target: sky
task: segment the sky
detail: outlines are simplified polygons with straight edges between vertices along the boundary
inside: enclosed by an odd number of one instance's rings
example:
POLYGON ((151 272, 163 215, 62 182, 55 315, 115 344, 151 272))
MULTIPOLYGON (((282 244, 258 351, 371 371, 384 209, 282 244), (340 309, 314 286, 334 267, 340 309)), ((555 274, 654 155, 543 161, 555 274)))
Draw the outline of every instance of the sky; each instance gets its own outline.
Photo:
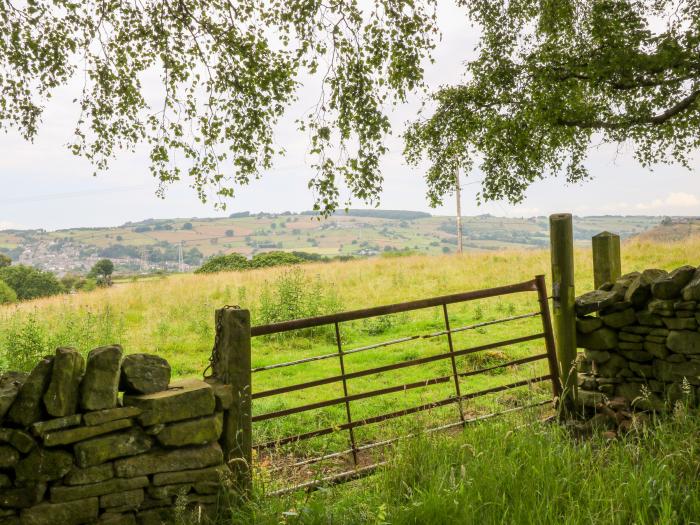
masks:
MULTIPOLYGON (((212 203, 202 204, 185 181, 169 188, 164 200, 155 196, 157 184, 148 171, 148 159, 145 148, 132 154, 121 154, 112 164, 110 170, 95 177, 88 162, 71 154, 64 145, 70 140, 77 113, 71 101, 75 94, 75 85, 58 92, 45 111, 39 136, 30 144, 11 131, 0 138, 0 176, 3 182, 0 197, 0 228, 43 228, 49 230, 74 227, 111 226, 151 218, 224 216, 237 211, 297 212, 311 209, 314 200, 306 184, 313 174, 306 135, 295 130, 294 120, 303 115, 313 99, 314 86, 304 86, 299 101, 289 108, 277 131, 276 142, 288 152, 261 179, 239 189, 225 212, 217 211, 212 203)), ((551 178, 534 184, 527 192, 525 201, 517 206, 502 201, 477 206, 475 198, 481 177, 477 169, 460 177, 463 185, 462 215, 490 214, 516 217, 568 212, 580 215, 616 214, 627 215, 700 215, 700 151, 691 171, 679 166, 657 166, 653 172, 638 165, 628 149, 609 146, 591 149, 587 165, 594 179, 581 184, 570 185, 561 179, 551 178)), ((419 210, 441 215, 454 215, 454 201, 448 199, 442 208, 429 208, 423 176, 427 166, 412 167, 407 165, 402 154, 403 147, 400 135, 406 123, 416 117, 421 101, 417 96, 391 114, 395 132, 388 140, 389 152, 381 164, 385 179, 380 208, 419 210)), ((478 34, 470 24, 463 9, 441 1, 437 19, 443 35, 434 54, 435 63, 427 66, 426 77, 431 88, 459 82, 464 70, 464 62, 473 56, 478 34)), ((367 207, 361 202, 354 202, 352 208, 367 207)))

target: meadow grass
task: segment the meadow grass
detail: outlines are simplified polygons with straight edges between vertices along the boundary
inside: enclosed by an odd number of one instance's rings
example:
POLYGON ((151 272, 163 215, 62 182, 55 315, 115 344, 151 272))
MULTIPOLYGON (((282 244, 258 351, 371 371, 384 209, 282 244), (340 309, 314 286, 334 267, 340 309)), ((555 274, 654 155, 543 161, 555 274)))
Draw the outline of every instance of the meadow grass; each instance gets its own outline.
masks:
MULTIPOLYGON (((529 250, 428 257, 418 256, 369 259, 344 263, 310 264, 295 268, 275 268, 210 275, 177 275, 123 284, 92 292, 50 298, 0 308, 0 368, 29 369, 37 358, 62 345, 73 346, 84 352, 98 345, 121 343, 127 353, 144 352, 162 355, 172 364, 174 376, 201 376, 207 364, 214 338, 213 313, 220 306, 234 304, 250 309, 253 324, 341 310, 354 309, 503 285, 531 279, 535 274, 549 274, 549 251, 529 250)), ((444 329, 442 309, 435 308, 341 324, 341 339, 345 350, 414 334, 426 334, 444 329)), ((323 329, 278 337, 264 337, 253 340, 253 367, 257 367, 337 351, 333 330, 323 329)), ((623 272, 658 267, 670 270, 683 264, 699 264, 700 238, 680 243, 627 242, 623 246, 623 272)), ((535 293, 523 293, 449 306, 452 328, 538 310, 535 293)), ((345 422, 345 406, 337 405, 256 424, 253 429, 255 443, 345 422)), ((346 372, 351 372, 448 351, 446 337, 436 337, 346 356, 346 372)), ((355 402, 351 406, 354 420, 444 399, 454 394, 454 384, 444 383, 355 402)), ((253 392, 339 374, 337 358, 253 374, 253 392)), ((348 383, 350 394, 452 374, 449 359, 415 367, 367 376, 348 383)), ((462 406, 467 418, 552 397, 546 382, 469 401, 462 406)), ((455 334, 456 350, 542 331, 539 317, 455 334)), ((545 360, 460 379, 461 393, 465 394, 547 373, 545 360)), ((343 396, 341 382, 256 401, 252 407, 256 415, 343 396)), ((541 339, 456 359, 459 372, 481 369, 545 351, 541 339)), ((281 450, 283 456, 318 454, 348 447, 347 432, 313 439, 281 450)), ((415 424, 415 417, 357 429, 358 442, 375 441, 409 431, 415 424)), ((589 249, 576 250, 576 284, 579 294, 592 288, 592 267, 589 249)), ((430 426, 456 420, 459 408, 454 404, 427 412, 421 421, 430 426)), ((324 464, 310 473, 322 472, 324 464)))
POLYGON ((283 497, 267 497, 264 486, 258 485, 255 497, 244 507, 235 506, 233 523, 280 524, 369 524, 384 525, 457 523, 466 525, 515 524, 654 524, 665 525, 697 523, 700 515, 700 444, 700 414, 678 406, 672 416, 654 421, 639 432, 610 442, 599 435, 576 441, 562 426, 534 421, 524 427, 522 419, 503 418, 469 426, 461 434, 421 437, 403 442, 394 449, 386 466, 373 476, 309 494, 300 492, 283 497))

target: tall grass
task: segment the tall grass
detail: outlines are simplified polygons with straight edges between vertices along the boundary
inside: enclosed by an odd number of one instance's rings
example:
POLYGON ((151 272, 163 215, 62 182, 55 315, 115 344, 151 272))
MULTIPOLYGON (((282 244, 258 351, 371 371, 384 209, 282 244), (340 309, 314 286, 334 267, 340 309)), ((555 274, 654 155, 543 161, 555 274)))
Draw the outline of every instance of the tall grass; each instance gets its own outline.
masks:
POLYGON ((258 495, 248 506, 237 510, 233 523, 280 524, 443 524, 452 523, 481 525, 494 524, 664 524, 697 523, 700 516, 700 414, 681 408, 669 419, 655 421, 639 434, 613 441, 597 436, 585 441, 574 440, 562 426, 538 423, 514 430, 516 422, 509 419, 486 422, 467 428, 463 434, 416 438, 397 447, 387 466, 373 477, 335 487, 328 487, 311 495, 299 493, 283 498, 258 495))
MULTIPOLYGON (((71 341, 86 347, 110 339, 122 343, 126 352, 148 352, 161 354, 170 360, 177 375, 197 375, 206 364, 213 337, 213 310, 226 304, 236 304, 251 309, 253 324, 261 324, 266 318, 265 289, 290 270, 283 268, 269 268, 242 273, 236 272, 207 275, 179 275, 139 282, 119 284, 107 289, 31 301, 14 306, 0 306, 0 356, 5 353, 22 326, 33 324, 35 329, 46 335, 44 345, 31 344, 34 354, 43 354, 54 350, 50 347, 59 341, 71 341), (95 319, 104 318, 107 311, 118 325, 112 334, 105 325, 91 326, 95 319), (63 333, 62 340, 48 334, 63 333), (96 334, 90 338, 83 335, 86 331, 96 334)), ((414 256, 398 258, 377 258, 345 263, 307 264, 301 270, 318 290, 336 298, 320 303, 314 311, 321 313, 336 307, 354 309, 499 285, 527 279, 538 273, 549 274, 549 252, 545 250, 528 250, 441 256, 414 256)), ((649 267, 673 268, 682 264, 699 264, 700 237, 679 243, 657 243, 630 241, 623 245, 623 272, 649 267)), ((577 249, 576 254, 576 284, 579 291, 591 289, 593 280, 590 249, 577 249)), ((304 311, 295 310, 286 313, 291 316, 304 311)), ((369 331, 383 329, 367 325, 369 331)))

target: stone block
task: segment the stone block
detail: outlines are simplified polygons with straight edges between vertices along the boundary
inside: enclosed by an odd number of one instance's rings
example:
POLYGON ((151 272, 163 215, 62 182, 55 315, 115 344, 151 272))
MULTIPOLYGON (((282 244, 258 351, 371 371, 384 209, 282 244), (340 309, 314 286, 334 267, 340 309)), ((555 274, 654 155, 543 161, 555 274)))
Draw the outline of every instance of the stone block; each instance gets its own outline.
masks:
POLYGON ((27 378, 26 374, 19 372, 13 372, 8 372, 0 373, 0 422, 6 416, 17 397, 21 387, 27 378))
POLYGON ((78 404, 80 382, 83 374, 85 364, 82 355, 73 348, 58 348, 54 357, 50 383, 43 397, 46 410, 51 416, 58 417, 68 416, 76 413, 78 404))
POLYGON ((698 302, 694 301, 679 301, 674 303, 674 309, 677 311, 692 311, 696 310, 698 302))
POLYGON ((23 483, 28 482, 42 482, 59 480, 69 472, 73 467, 73 455, 63 450, 54 450, 37 447, 26 457, 19 462, 15 468, 15 471, 17 480, 23 483))
POLYGON ((696 330, 698 326, 695 318, 682 318, 670 317, 668 318, 664 318, 663 321, 666 326, 669 330, 696 330))
POLYGON ((196 469, 223 464, 223 453, 217 442, 209 445, 198 447, 189 447, 172 450, 156 450, 137 456, 118 460, 114 463, 116 476, 129 478, 138 476, 183 470, 196 469))
POLYGON ((19 451, 12 446, 8 445, 0 445, 0 468, 9 468, 14 467, 18 463, 19 459, 19 451))
POLYGON ((619 332, 618 337, 619 341, 630 342, 635 343, 642 342, 646 339, 644 335, 625 332, 619 332))
POLYGON ((682 330, 684 331, 671 331, 667 339, 667 347, 673 352, 686 355, 693 354, 700 354, 700 332, 690 331, 682 330))
POLYGON ((188 493, 192 488, 192 483, 182 483, 180 484, 158 486, 149 486, 147 490, 150 497, 157 499, 168 499, 180 496, 188 493))
POLYGON ((158 424, 190 419, 213 414, 215 410, 215 400, 212 388, 206 382, 194 379, 186 379, 173 382, 168 390, 151 394, 141 395, 125 395, 123 402, 125 406, 136 406, 144 411, 138 418, 140 423, 144 426, 150 426, 158 424))
POLYGON ((95 438, 76 444, 74 448, 75 455, 78 466, 84 468, 100 464, 114 459, 137 455, 149 451, 152 445, 152 438, 139 429, 134 429, 128 432, 109 435, 95 438))
POLYGON ((34 423, 31 427, 33 433, 38 436, 42 436, 49 432, 72 427, 79 426, 82 421, 82 414, 75 414, 73 415, 34 423))
POLYGON ((696 270, 693 266, 685 265, 674 270, 666 276, 658 278, 652 283, 651 290, 654 297, 660 299, 674 299, 680 296, 682 290, 691 280, 696 270))
POLYGON ((0 491, 0 508, 7 508, 20 509, 30 507, 39 503, 42 499, 46 490, 46 483, 38 483, 36 484, 31 484, 16 488, 8 489, 0 491))
POLYGON ((606 397, 603 393, 596 391, 591 391, 580 389, 578 391, 578 403, 585 407, 589 407, 594 408, 599 404, 605 401, 606 397))
POLYGON ((682 293, 682 297, 684 301, 700 301, 700 267, 695 272, 690 282, 683 288, 682 293))
POLYGON ((677 363, 666 360, 655 360, 653 364, 654 366, 654 375, 657 380, 668 382, 682 382, 684 378, 690 383, 694 385, 700 385, 700 362, 694 361, 688 361, 677 363))
POLYGON ((617 345, 618 340, 616 331, 606 328, 602 328, 588 334, 579 334, 577 338, 577 345, 582 348, 590 350, 613 350, 617 345))
POLYGON ((674 315, 675 311, 673 307, 674 301, 670 300, 654 299, 648 303, 647 308, 650 313, 653 314, 664 317, 669 317, 674 315))
POLYGON ((74 467, 63 479, 64 484, 69 485, 79 485, 99 483, 113 478, 114 474, 113 463, 104 463, 104 464, 83 468, 74 467))
POLYGON ((207 417, 174 423, 167 425, 161 432, 157 434, 157 439, 161 445, 171 447, 180 447, 190 445, 204 445, 211 442, 216 441, 220 438, 222 430, 222 421, 216 415, 207 417))
POLYGON ((81 525, 97 519, 99 513, 98 498, 88 498, 86 499, 57 504, 49 503, 44 503, 22 511, 21 516, 21 525, 81 525))
POLYGON ((653 366, 650 364, 644 364, 636 362, 630 362, 629 365, 630 369, 637 375, 645 379, 651 379, 653 376, 653 366))
POLYGON ((621 351, 621 353, 624 357, 630 361, 641 362, 649 362, 653 360, 653 355, 643 350, 631 350, 627 351, 621 351))
POLYGON ((664 328, 655 328, 648 334, 651 336, 661 336, 666 337, 670 333, 668 329, 664 328))
POLYGON ((14 447, 20 452, 25 454, 30 452, 37 444, 30 434, 20 429, 0 428, 0 444, 7 443, 14 447))
POLYGON ((606 362, 598 367, 597 371, 599 376, 604 377, 614 377, 620 370, 628 367, 628 362, 624 357, 617 353, 612 353, 610 359, 606 362))
POLYGON ((231 474, 224 465, 222 465, 199 469, 177 471, 157 474, 153 476, 153 485, 157 486, 204 482, 219 482, 231 474))
POLYGON ((84 423, 89 426, 100 425, 112 421, 135 417, 141 414, 142 410, 136 407, 121 407, 117 408, 108 409, 85 413, 83 416, 84 423))
POLYGON ((120 376, 122 356, 123 352, 120 345, 112 345, 93 349, 89 353, 84 377, 82 381, 80 403, 82 410, 97 410, 108 409, 116 407, 120 376))
POLYGON ((101 515, 95 525, 137 525, 136 517, 132 512, 124 513, 106 512, 101 515))
POLYGON ((608 291, 596 290, 582 295, 575 298, 575 310, 577 315, 582 316, 593 313, 605 308, 622 299, 621 295, 615 291, 608 291))
POLYGON ((659 343, 651 341, 646 341, 644 344, 644 350, 653 356, 657 358, 663 359, 668 356, 669 352, 664 343, 659 343))
POLYGON ((588 316, 576 318, 576 328, 578 333, 587 334, 592 332, 602 327, 603 324, 600 318, 596 317, 588 316))
POLYGON ((148 477, 143 476, 130 478, 114 478, 100 483, 71 486, 55 486, 50 489, 50 497, 52 503, 66 502, 88 498, 92 497, 96 497, 139 489, 143 489, 149 485, 148 477))
POLYGON ((28 427, 42 418, 43 397, 49 384, 51 377, 53 362, 53 356, 44 358, 37 363, 21 387, 14 403, 9 412, 9 419, 14 422, 24 427, 28 427))
POLYGON ((607 362, 610 359, 611 355, 609 351, 591 350, 587 348, 584 351, 585 358, 590 361, 600 364, 607 362))
POLYGON ((174 523, 175 521, 175 516, 173 508, 155 508, 139 512, 138 521, 139 525, 160 525, 174 523))
POLYGON ((44 435, 44 445, 48 447, 71 444, 86 440, 101 435, 106 434, 131 427, 133 423, 128 419, 122 419, 111 421, 100 425, 79 427, 49 432, 44 435))
POLYGON ((607 314, 600 317, 602 321, 605 325, 615 329, 621 328, 625 326, 634 324, 637 319, 634 309, 628 307, 628 309, 617 312, 607 314))
POLYGON ((171 368, 168 362, 160 356, 148 354, 132 354, 126 356, 123 361, 121 367, 120 389, 130 394, 147 394, 165 390, 170 382, 171 368))
MULTIPOLYGON (((628 333, 641 335, 645 335, 651 332, 654 328, 649 326, 635 325, 630 325, 622 328, 620 333, 628 333)), ((638 311, 637 315, 640 313, 638 311)))
POLYGON ((136 509, 139 507, 144 500, 144 492, 143 488, 137 489, 105 495, 100 497, 100 508, 111 508, 118 507, 136 509))
POLYGON ((618 341, 618 348, 621 350, 643 350, 643 343, 635 342, 620 341, 619 343, 618 341))
POLYGON ((645 310, 641 310, 636 313, 637 317, 637 322, 641 325, 651 327, 664 327, 661 317, 650 312, 645 310))

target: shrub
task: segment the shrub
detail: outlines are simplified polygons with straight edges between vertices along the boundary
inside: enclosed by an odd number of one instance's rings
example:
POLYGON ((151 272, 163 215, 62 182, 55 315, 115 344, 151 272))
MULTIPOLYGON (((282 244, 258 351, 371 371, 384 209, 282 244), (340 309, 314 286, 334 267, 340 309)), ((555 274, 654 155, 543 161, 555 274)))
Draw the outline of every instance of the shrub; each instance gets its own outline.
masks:
MULTIPOLYGON (((342 307, 340 299, 336 296, 333 285, 322 281, 318 278, 312 280, 301 268, 294 268, 284 272, 272 282, 266 282, 261 292, 255 322, 259 324, 269 324, 294 319, 316 316, 340 311, 342 307)), ((329 326, 324 326, 310 329, 278 334, 277 337, 294 336, 303 336, 307 337, 327 333, 329 326)))
POLYGON ((304 262, 300 257, 290 253, 277 251, 272 251, 259 254, 254 256, 251 262, 251 266, 254 268, 261 268, 284 265, 292 265, 304 262))
POLYGON ((36 269, 25 265, 18 265, 0 268, 0 279, 10 286, 15 292, 19 300, 25 300, 34 298, 59 294, 63 291, 63 287, 53 273, 36 269))
POLYGON ((194 272, 198 274, 205 273, 215 273, 225 271, 235 271, 248 269, 251 267, 250 263, 245 256, 235 253, 232 254, 217 256, 210 259, 194 272))
POLYGON ((17 301, 17 295, 15 291, 6 283, 4 281, 0 281, 0 304, 5 304, 12 303, 17 301))

